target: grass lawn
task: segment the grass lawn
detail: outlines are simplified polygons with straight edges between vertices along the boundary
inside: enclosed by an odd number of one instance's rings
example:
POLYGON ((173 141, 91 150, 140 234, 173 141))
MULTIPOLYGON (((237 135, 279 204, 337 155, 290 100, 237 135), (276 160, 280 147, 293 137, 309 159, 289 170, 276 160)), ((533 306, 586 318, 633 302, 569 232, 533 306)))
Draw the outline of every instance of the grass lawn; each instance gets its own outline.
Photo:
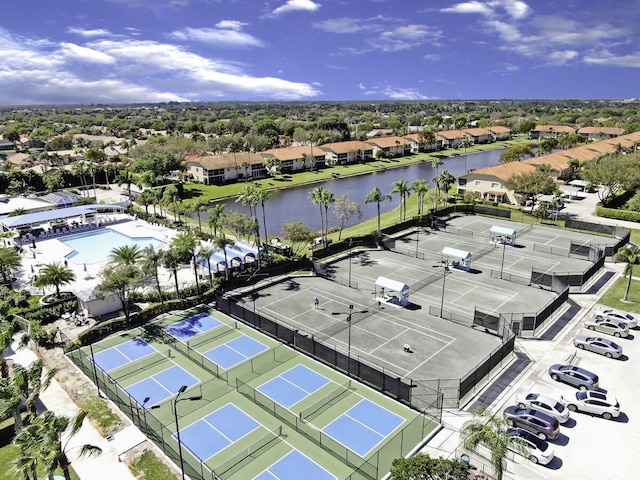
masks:
POLYGON ((145 480, 177 480, 178 477, 162 462, 160 461, 152 451, 147 450, 132 462, 132 466, 138 478, 145 480))
POLYGON ((613 308, 640 314, 640 281, 636 280, 632 280, 628 301, 623 300, 628 280, 625 278, 619 278, 600 299, 600 303, 613 308))
MULTIPOLYGON (((13 417, 0 424, 0 480, 23 480, 24 476, 20 473, 14 470, 13 466, 15 461, 20 455, 19 448, 12 444, 14 426, 13 417)), ((38 473, 39 478, 47 478, 46 473, 43 467, 39 464, 38 473)), ((74 480, 80 479, 71 467, 71 478, 74 480)), ((58 468, 54 474, 62 475, 62 470, 58 468)))

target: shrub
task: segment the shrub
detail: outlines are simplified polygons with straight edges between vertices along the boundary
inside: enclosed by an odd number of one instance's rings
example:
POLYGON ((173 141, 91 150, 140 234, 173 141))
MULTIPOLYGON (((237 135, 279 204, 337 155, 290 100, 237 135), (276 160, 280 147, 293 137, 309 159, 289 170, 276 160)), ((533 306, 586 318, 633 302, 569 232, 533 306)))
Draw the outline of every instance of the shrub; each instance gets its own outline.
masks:
POLYGON ((606 208, 598 204, 595 211, 596 215, 602 217, 615 219, 619 220, 635 222, 640 222, 640 212, 638 212, 627 210, 621 210, 609 208, 606 208))

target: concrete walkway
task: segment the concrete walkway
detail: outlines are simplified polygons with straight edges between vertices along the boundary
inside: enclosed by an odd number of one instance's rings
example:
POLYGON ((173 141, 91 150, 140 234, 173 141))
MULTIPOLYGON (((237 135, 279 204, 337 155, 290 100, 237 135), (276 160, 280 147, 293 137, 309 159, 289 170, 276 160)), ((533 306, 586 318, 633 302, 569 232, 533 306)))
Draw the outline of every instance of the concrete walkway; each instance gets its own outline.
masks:
MULTIPOLYGON (((85 419, 82 428, 69 442, 66 449, 74 470, 81 480, 137 480, 126 464, 120 461, 112 443, 106 440, 89 420, 85 419), (87 444, 95 445, 102 449, 102 454, 98 456, 79 458, 80 446, 87 444)), ((57 415, 72 417, 78 413, 79 409, 56 380, 53 380, 49 387, 40 395, 40 399, 46 410, 52 411, 57 415)), ((16 351, 17 345, 13 344, 11 350, 11 354, 6 356, 8 360, 26 367, 30 365, 37 360, 36 354, 28 348, 16 351)))
POLYGON ((586 193, 584 198, 580 199, 573 199, 565 202, 565 208, 561 210, 561 214, 571 214, 572 217, 582 220, 594 223, 606 225, 613 225, 631 229, 640 229, 640 223, 607 218, 596 216, 595 213, 596 206, 600 201, 597 193, 586 193))

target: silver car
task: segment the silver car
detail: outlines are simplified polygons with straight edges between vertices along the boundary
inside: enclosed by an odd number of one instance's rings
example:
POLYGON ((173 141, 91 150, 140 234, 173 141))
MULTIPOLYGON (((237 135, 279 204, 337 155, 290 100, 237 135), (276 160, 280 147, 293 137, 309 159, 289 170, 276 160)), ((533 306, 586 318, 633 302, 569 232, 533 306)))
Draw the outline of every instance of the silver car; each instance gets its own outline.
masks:
POLYGON ((562 394, 561 398, 569 410, 589 413, 599 415, 608 420, 613 418, 617 418, 620 414, 620 406, 616 398, 607 394, 608 393, 589 391, 570 391, 562 394))
POLYGON ((605 356, 609 358, 618 358, 622 356, 622 347, 610 340, 599 337, 591 337, 580 335, 574 339, 573 343, 577 348, 594 352, 605 356))
POLYGON ((557 419, 560 424, 564 424, 569 419, 570 413, 569 411, 563 403, 549 396, 537 393, 528 392, 530 393, 516 394, 515 400, 519 407, 523 408, 526 407, 541 411, 557 419))
POLYGON ((585 320, 584 325, 587 329, 612 335, 616 337, 627 337, 629 334, 629 328, 627 324, 623 322, 620 322, 606 318, 603 319, 592 318, 585 320))
POLYGON ((637 327, 638 322, 636 318, 631 314, 627 312, 606 307, 598 310, 594 313, 595 319, 614 319, 625 323, 631 328, 637 327))

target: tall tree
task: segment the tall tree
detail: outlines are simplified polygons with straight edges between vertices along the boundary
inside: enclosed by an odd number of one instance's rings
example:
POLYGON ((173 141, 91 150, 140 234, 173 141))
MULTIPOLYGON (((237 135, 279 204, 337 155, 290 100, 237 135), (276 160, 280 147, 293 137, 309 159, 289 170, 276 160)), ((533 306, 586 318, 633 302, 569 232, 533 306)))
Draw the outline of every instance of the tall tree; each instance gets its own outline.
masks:
POLYGON ((411 185, 411 189, 416 193, 417 197, 417 203, 418 215, 422 217, 424 210, 424 205, 425 195, 429 188, 427 181, 423 179, 415 179, 411 185))
POLYGON ((640 264, 640 249, 636 247, 636 248, 626 245, 617 252, 615 256, 615 261, 621 261, 626 263, 624 272, 624 276, 627 277, 627 283, 623 300, 627 302, 631 286, 633 274, 633 266, 640 264))
POLYGON ((161 202, 166 206, 172 207, 174 214, 174 218, 176 222, 180 222, 179 212, 180 212, 178 204, 180 198, 178 190, 175 185, 168 185, 163 191, 162 198, 161 202))
POLYGON ((128 320, 131 312, 131 301, 132 295, 142 282, 142 271, 134 265, 122 263, 116 263, 100 271, 100 282, 97 287, 97 291, 100 296, 114 295, 120 300, 125 318, 128 320))
POLYGON ((22 259, 18 251, 12 247, 0 247, 0 273, 2 276, 3 283, 10 286, 10 282, 12 271, 18 270, 22 264, 22 259))
POLYGON ((360 218, 362 215, 360 203, 350 200, 347 196, 343 194, 336 198, 334 206, 334 214, 340 223, 340 227, 338 240, 340 241, 342 233, 344 228, 353 217, 360 218))
POLYGON ((365 198, 365 204, 372 203, 376 203, 377 209, 377 231, 379 238, 381 235, 381 212, 380 205, 383 201, 387 200, 391 201, 391 195, 387 194, 383 194, 379 187, 374 187, 367 195, 365 198))
POLYGON ((132 244, 128 245, 125 245, 118 247, 113 248, 110 253, 110 259, 115 262, 127 265, 135 265, 143 256, 143 250, 136 244, 132 244))
POLYGON ((491 453, 491 462, 496 474, 497 480, 501 480, 503 476, 505 459, 508 451, 508 447, 511 437, 508 430, 508 422, 500 415, 495 415, 483 408, 479 408, 473 412, 473 418, 463 424, 461 431, 464 447, 468 450, 475 451, 479 445, 485 446, 491 453))
POLYGON ((163 266, 171 271, 174 278, 174 280, 176 295, 179 299, 179 294, 178 271, 180 264, 180 255, 175 248, 170 248, 163 251, 162 260, 163 266))
POLYGON ((439 165, 440 167, 443 163, 443 162, 440 158, 436 157, 431 160, 432 167, 436 169, 436 176, 440 175, 439 174, 439 165))
POLYGON ((410 194, 410 188, 408 182, 404 180, 397 180, 392 183, 393 187, 391 193, 398 193, 400 197, 399 208, 400 221, 406 220, 406 199, 410 194))
POLYGON ((141 270, 144 276, 153 280, 161 302, 163 312, 164 310, 164 302, 162 288, 160 282, 159 269, 162 265, 162 260, 163 252, 154 248, 153 246, 149 245, 143 249, 142 254, 141 270))
POLYGON ((56 291, 56 296, 60 297, 60 286, 69 284, 76 280, 76 275, 70 268, 61 263, 53 262, 45 265, 38 273, 38 277, 34 282, 34 286, 39 288, 42 287, 54 286, 56 291))
POLYGON ((217 203, 210 209, 207 212, 209 216, 208 220, 208 224, 211 231, 211 236, 217 236, 223 217, 226 205, 221 203, 217 203))
POLYGON ((202 229, 201 214, 205 212, 209 202, 203 199, 198 198, 191 200, 188 204, 188 211, 195 213, 197 215, 199 231, 202 233, 202 229))
POLYGON ((201 259, 206 261, 207 265, 210 286, 213 287, 213 276, 211 270, 211 256, 213 255, 214 251, 213 247, 207 244, 202 244, 196 253, 197 257, 201 259))
POLYGON ((271 198, 272 192, 264 189, 256 189, 255 195, 256 201, 261 205, 263 221, 264 235, 264 239, 266 243, 268 239, 267 225, 266 220, 266 215, 265 202, 271 198))
MULTIPOLYGON (((16 436, 15 442, 23 451, 27 452, 40 459, 45 466, 48 473, 51 477, 59 466, 62 470, 65 480, 71 480, 70 469, 71 462, 68 456, 67 449, 70 441, 78 434, 88 413, 83 410, 73 418, 58 416, 51 411, 47 411, 37 417, 16 436)), ((80 448, 80 456, 100 455, 103 451, 98 447, 91 444, 82 444, 80 448)))
POLYGON ((443 170, 437 178, 437 182, 443 191, 445 195, 445 201, 448 201, 449 193, 450 188, 457 182, 456 177, 446 170, 443 170))
POLYGON ((472 146, 474 145, 473 141, 469 135, 464 135, 459 145, 461 147, 464 149, 464 172, 466 175, 467 171, 467 149, 472 146))
POLYGON ((222 249, 224 255, 225 263, 225 279, 228 280, 229 278, 229 274, 230 268, 228 260, 226 248, 230 243, 226 236, 222 234, 213 238, 213 244, 216 249, 222 249))
POLYGON ((335 194, 331 192, 322 186, 315 187, 309 195, 311 200, 314 205, 319 205, 321 216, 321 235, 323 239, 323 243, 326 247, 328 236, 328 211, 330 207, 335 201, 335 194))
POLYGON ((182 232, 174 237, 171 243, 171 248, 175 249, 178 253, 182 262, 188 264, 192 263, 195 279, 197 292, 199 289, 199 283, 197 267, 197 263, 195 255, 200 242, 195 233, 191 231, 182 232))

